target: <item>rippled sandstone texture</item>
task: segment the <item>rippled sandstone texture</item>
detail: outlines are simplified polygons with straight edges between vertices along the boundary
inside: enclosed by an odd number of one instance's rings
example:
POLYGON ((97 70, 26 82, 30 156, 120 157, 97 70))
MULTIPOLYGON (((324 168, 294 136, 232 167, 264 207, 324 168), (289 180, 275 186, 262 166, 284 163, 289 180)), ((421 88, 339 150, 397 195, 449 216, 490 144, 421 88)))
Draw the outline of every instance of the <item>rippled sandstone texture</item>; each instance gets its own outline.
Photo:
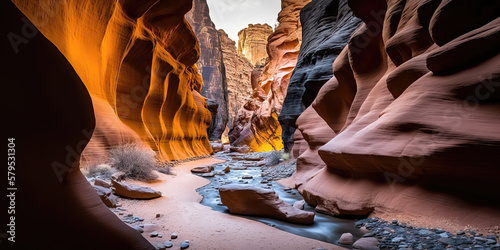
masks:
POLYGON ((347 43, 350 38, 352 33, 360 26, 361 20, 353 16, 352 12, 347 4, 347 0, 314 0, 303 8, 300 13, 300 17, 302 28, 303 39, 298 58, 297 64, 290 79, 285 100, 279 116, 280 123, 283 130, 282 137, 286 152, 290 150, 293 143, 293 134, 296 128, 296 121, 299 116, 312 102, 317 95, 319 90, 333 75, 332 64, 347 43))
POLYGON ((267 24, 249 24, 248 27, 238 32, 238 55, 246 57, 254 65, 264 65, 268 56, 266 49, 268 41, 268 37, 273 33, 272 27, 267 24))
POLYGON ((238 55, 236 49, 235 44, 223 30, 218 30, 222 48, 223 55, 223 59, 226 71, 228 102, 229 119, 228 124, 228 128, 231 130, 234 119, 237 115, 239 110, 246 101, 247 97, 251 95, 253 90, 251 82, 252 78, 252 74, 254 67, 247 58, 238 55))
POLYGON ((255 151, 281 150, 284 147, 281 139, 281 127, 278 121, 278 116, 281 110, 287 87, 293 70, 296 64, 302 38, 301 27, 299 17, 300 11, 310 0, 282 0, 282 9, 278 16, 279 24, 274 33, 269 37, 267 48, 269 60, 258 80, 258 84, 249 99, 239 111, 229 135, 229 139, 232 146, 241 146, 246 145, 255 151))
POLYGON ((203 82, 194 65, 199 56, 196 38, 183 15, 192 7, 190 2, 182 1, 136 2, 138 1, 106 2, 98 4, 84 0, 75 0, 62 5, 56 1, 47 1, 47 7, 40 6, 34 2, 15 1, 20 9, 31 19, 41 19, 37 25, 44 36, 48 38, 66 57, 86 86, 93 100, 97 126, 93 137, 89 144, 89 151, 84 153, 84 159, 91 161, 106 155, 106 150, 115 145, 133 141, 140 140, 157 152, 160 158, 164 160, 182 159, 211 153, 206 130, 211 121, 211 114, 206 108, 206 101, 199 93, 203 82))
POLYGON ((334 76, 322 87, 313 103, 297 120, 296 140, 293 151, 300 156, 297 161, 297 173, 292 177, 307 202, 316 206, 317 210, 337 215, 366 215, 371 212, 391 219, 401 214, 405 220, 423 221, 435 226, 451 225, 488 227, 500 225, 500 214, 497 201, 500 197, 500 187, 496 184, 500 171, 498 163, 500 159, 500 97, 500 57, 498 43, 500 36, 500 5, 499 1, 419 0, 395 1, 373 1, 351 0, 349 4, 354 14, 364 21, 332 65, 334 76))
MULTIPOLYGON (((2 39, 1 65, 3 70, 1 75, 2 93, 9 93, 2 98, 6 105, 6 115, 12 119, 5 129, 9 136, 16 138, 14 142, 16 154, 15 186, 19 188, 15 193, 15 243, 10 246, 6 239, 2 239, 2 249, 67 249, 69 245, 73 249, 154 249, 152 245, 137 232, 117 218, 103 203, 93 188, 79 170, 79 162, 80 154, 87 144, 96 124, 91 98, 88 91, 89 87, 81 80, 84 75, 59 51, 72 51, 72 36, 65 37, 69 42, 59 41, 60 49, 43 36, 57 40, 55 34, 67 34, 69 28, 62 24, 75 24, 73 19, 106 10, 90 3, 67 1, 68 5, 60 6, 60 1, 47 1, 44 9, 37 5, 38 1, 20 2, 1 1, 0 6, 2 10, 0 35, 5 38, 9 35, 17 40, 2 39), (80 16, 69 15, 78 8, 80 16), (29 18, 39 27, 40 32, 30 23, 29 18)), ((100 23, 87 22, 86 27, 98 28, 100 23)), ((82 43, 91 46, 90 40, 83 39, 82 43)), ((71 34, 77 36, 78 29, 71 29, 71 34)), ((81 68, 86 65, 84 61, 78 61, 81 68)), ((122 5, 112 6, 117 9, 122 9, 122 5)), ((91 56, 84 53, 77 56, 91 56)), ((96 33, 99 29, 90 29, 96 33)))
POLYGON ((209 140, 214 141, 220 140, 228 121, 228 91, 226 79, 226 75, 225 62, 223 61, 222 42, 216 29, 209 15, 209 9, 206 0, 193 0, 193 7, 185 17, 191 25, 198 39, 200 48, 200 58, 197 64, 198 68, 203 80, 203 86, 201 91, 201 95, 207 98, 214 100, 218 105, 216 113, 212 113, 212 122, 208 132, 209 140))

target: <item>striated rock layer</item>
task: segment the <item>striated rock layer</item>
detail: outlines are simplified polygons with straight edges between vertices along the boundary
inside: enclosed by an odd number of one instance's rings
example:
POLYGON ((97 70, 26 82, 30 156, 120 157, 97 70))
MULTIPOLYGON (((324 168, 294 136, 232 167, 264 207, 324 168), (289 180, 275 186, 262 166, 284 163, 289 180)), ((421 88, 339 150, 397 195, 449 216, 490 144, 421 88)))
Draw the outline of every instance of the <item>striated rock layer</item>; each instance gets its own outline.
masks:
POLYGON ((293 134, 296 128, 295 122, 299 116, 312 102, 317 95, 318 91, 333 75, 332 64, 344 47, 354 31, 358 28, 361 22, 358 18, 354 17, 347 3, 347 0, 314 0, 303 8, 300 13, 300 18, 302 26, 303 41, 301 46, 297 63, 290 80, 283 106, 279 116, 279 120, 283 130, 282 137, 284 145, 286 151, 289 151, 293 143, 293 134))
MULTIPOLYGON (((77 39, 78 29, 69 29, 77 37, 66 36, 67 42, 60 41, 58 48, 44 36, 55 38, 55 28, 58 34, 67 34, 68 30, 64 23, 71 24, 73 19, 83 18, 90 13, 98 13, 107 9, 90 2, 83 5, 69 1, 63 6, 61 1, 46 1, 43 9, 37 5, 38 1, 16 1, 17 7, 11 1, 1 1, 0 6, 4 12, 1 16, 0 28, 1 36, 8 39, 1 39, 2 52, 0 58, 2 69, 1 79, 3 96, 2 105, 12 121, 4 125, 7 136, 15 138, 9 148, 14 149, 15 165, 11 171, 15 174, 11 186, 19 189, 8 192, 14 198, 8 198, 16 212, 4 217, 15 218, 9 227, 13 232, 8 234, 13 237, 15 244, 2 237, 2 249, 152 249, 155 248, 136 231, 124 223, 107 208, 93 188, 79 170, 80 154, 87 144, 96 124, 91 98, 88 91, 91 85, 85 85, 81 79, 84 74, 75 70, 76 66, 70 63, 60 51, 63 46, 66 51, 79 52, 71 49, 73 39, 77 39), (72 11, 76 11, 78 6, 78 15, 70 15, 72 11), (40 31, 31 24, 29 18, 33 21, 40 31)), ((85 26, 91 27, 93 32, 97 32, 103 24, 99 22, 93 23, 89 22, 85 26)), ((91 46, 91 33, 88 34, 81 42, 91 46)), ((80 66, 93 67, 82 60, 80 66)), ((76 55, 85 57, 91 55, 83 53, 76 55)), ((2 223, 9 223, 2 219, 2 223)))
POLYGON ((48 1, 42 5, 35 2, 15 1, 18 6, 40 30, 61 52, 69 61, 86 86, 93 100, 97 124, 95 133, 89 145, 90 152, 84 152, 85 159, 89 160, 105 154, 105 150, 112 146, 132 140, 140 140, 157 152, 160 158, 164 160, 182 159, 211 153, 206 130, 211 121, 211 114, 206 108, 205 100, 199 93, 202 86, 202 80, 194 65, 199 56, 196 38, 189 25, 184 19, 184 15, 191 7, 191 2, 183 1, 136 2, 132 1, 94 3, 86 0, 73 0, 62 5, 56 1, 48 1))
POLYGON ((416 219, 437 226, 457 225, 496 226, 500 224, 500 209, 496 201, 500 198, 500 187, 496 184, 500 171, 498 164, 500 160, 500 97, 500 57, 498 43, 500 36, 500 3, 496 1, 422 0, 376 1, 349 0, 349 7, 363 22, 333 64, 334 76, 322 87, 313 103, 297 120, 296 142, 292 151, 300 155, 297 161, 297 171, 293 179, 308 203, 316 205, 318 210, 337 215, 366 215, 372 212, 390 218, 401 214, 405 220, 416 219))
POLYGON ((267 24, 249 24, 248 27, 238 32, 238 47, 237 51, 239 56, 243 56, 247 58, 254 65, 264 65, 268 56, 266 49, 268 41, 269 36, 273 33, 272 27, 267 24))
POLYGON ((282 9, 278 16, 279 24, 275 31, 269 38, 267 48, 269 60, 258 80, 258 84, 250 98, 239 111, 229 135, 229 140, 233 146, 241 146, 246 145, 255 151, 280 150, 284 147, 281 138, 281 127, 278 121, 278 116, 281 110, 283 102, 291 75, 297 61, 302 38, 301 27, 299 17, 299 11, 311 0, 282 0, 282 9))
POLYGON ((223 55, 224 64, 226 67, 227 91, 228 97, 228 103, 229 117, 228 128, 231 129, 234 120, 237 115, 238 111, 246 101, 247 97, 251 95, 253 90, 251 82, 252 80, 252 75, 254 68, 250 61, 246 58, 237 54, 235 44, 223 30, 218 30, 219 34, 219 38, 221 42, 223 55))
POLYGON ((193 7, 185 17, 191 25, 198 39, 200 48, 200 58, 197 64, 199 70, 202 76, 203 82, 203 86, 201 91, 201 95, 215 101, 218 106, 216 112, 212 114, 212 122, 208 132, 209 140, 213 141, 220 140, 228 121, 228 93, 226 78, 225 62, 223 61, 222 42, 216 29, 214 23, 210 20, 209 9, 206 0, 193 0, 193 7))

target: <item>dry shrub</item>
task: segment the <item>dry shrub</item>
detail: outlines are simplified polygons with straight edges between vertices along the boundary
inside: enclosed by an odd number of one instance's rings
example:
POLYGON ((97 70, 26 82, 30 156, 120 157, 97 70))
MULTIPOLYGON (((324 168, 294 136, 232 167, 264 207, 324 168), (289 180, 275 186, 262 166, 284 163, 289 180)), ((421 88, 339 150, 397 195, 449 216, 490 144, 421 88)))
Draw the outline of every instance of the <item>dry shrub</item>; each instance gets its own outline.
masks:
POLYGON ((143 181, 151 181, 156 179, 159 177, 152 171, 155 170, 158 164, 158 161, 156 157, 156 153, 150 149, 138 144, 124 144, 114 148, 109 151, 109 155, 110 165, 117 170, 123 172, 125 177, 128 178, 143 181))

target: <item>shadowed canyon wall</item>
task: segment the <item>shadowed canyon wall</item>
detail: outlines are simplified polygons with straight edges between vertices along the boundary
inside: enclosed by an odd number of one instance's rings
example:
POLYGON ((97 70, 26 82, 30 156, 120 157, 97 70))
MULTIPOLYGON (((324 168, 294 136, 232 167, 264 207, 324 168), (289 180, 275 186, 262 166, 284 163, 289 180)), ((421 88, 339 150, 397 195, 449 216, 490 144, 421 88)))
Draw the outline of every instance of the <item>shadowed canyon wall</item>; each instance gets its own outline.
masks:
MULTIPOLYGON (((91 13, 103 13, 100 11, 124 10, 126 5, 108 6, 114 8, 107 9, 89 2, 82 5, 77 4, 82 2, 65 2, 69 5, 60 6, 61 1, 45 1, 44 10, 35 1, 28 3, 19 1, 17 8, 11 1, 2 1, 0 5, 2 12, 0 25, 2 49, 0 58, 3 71, 0 76, 3 96, 2 105, 11 121, 4 127, 6 135, 15 139, 13 142, 16 154, 15 178, 14 183, 18 190, 8 192, 15 193, 15 213, 2 218, 15 216, 15 243, 10 245, 2 232, 1 249, 87 249, 155 249, 152 245, 136 231, 124 223, 106 207, 79 169, 80 154, 87 144, 94 128, 100 124, 96 121, 89 89, 93 89, 91 83, 82 81, 83 72, 75 70, 77 61, 74 56, 72 62, 59 51, 71 51, 72 43, 59 42, 59 49, 43 35, 57 40, 55 34, 68 34, 68 27, 64 23, 76 25, 70 30, 75 37, 57 37, 62 40, 82 39, 81 43, 91 45, 90 41, 78 36, 78 26, 70 20, 78 15, 70 15, 70 11, 77 11, 82 18, 91 13), (31 24, 29 18, 40 28, 40 31, 31 24)), ((105 26, 106 24, 89 22, 81 25, 94 28, 105 26)), ((78 60, 80 67, 84 67, 86 62, 78 60)), ((93 33, 89 33, 87 39, 91 40, 93 33)), ((77 57, 90 55, 79 53, 77 57)), ((87 31, 99 32, 98 28, 87 31)), ((103 90, 112 86, 102 86, 103 90)), ((2 220, 3 226, 9 223, 2 220)))
POLYGON ((253 88, 251 83, 254 67, 249 60, 245 57, 238 55, 235 45, 235 41, 232 41, 224 31, 225 30, 218 30, 219 34, 219 38, 221 42, 223 55, 223 59, 226 70, 228 101, 229 118, 228 127, 229 131, 232 127, 233 122, 237 114, 239 109, 243 106, 247 99, 252 93, 253 88))
POLYGON ((238 55, 246 57, 254 65, 265 65, 268 57, 268 54, 266 50, 267 45, 269 36, 273 33, 272 27, 267 24, 249 24, 248 27, 238 32, 238 55))
POLYGON ((93 137, 89 144, 89 151, 84 153, 84 159, 89 161, 106 155, 106 151, 109 147, 129 141, 140 140, 157 152, 160 158, 164 160, 182 159, 212 153, 206 131, 211 121, 211 114, 206 108, 206 101, 199 93, 203 84, 195 66, 199 53, 195 35, 183 16, 191 7, 191 3, 184 1, 137 2, 133 1, 93 3, 91 1, 79 0, 62 4, 56 1, 47 1, 40 5, 35 2, 15 1, 21 11, 34 20, 41 33, 51 41, 69 61, 86 86, 93 100, 97 126, 93 137))
POLYGON ((367 1, 349 0, 349 5, 355 15, 364 22, 353 35, 333 64, 334 77, 324 84, 314 101, 297 120, 296 140, 293 150, 298 155, 297 171, 293 179, 308 203, 315 205, 317 210, 336 215, 362 215, 373 214, 389 218, 403 214, 405 220, 423 220, 434 226, 452 224, 490 227, 500 225, 499 206, 500 188, 496 183, 499 175, 500 147, 500 57, 498 43, 500 36, 500 1, 423 0, 367 1))
POLYGON ((293 137, 296 127, 295 123, 300 114, 310 105, 316 96, 319 90, 333 75, 332 64, 344 47, 354 31, 359 27, 361 21, 353 15, 347 4, 347 0, 314 0, 302 9, 300 13, 300 17, 302 28, 303 39, 297 63, 290 80, 282 109, 279 116, 279 120, 283 131, 282 138, 286 152, 290 150, 293 143, 293 137))
POLYGON ((267 49, 269 60, 258 80, 258 84, 250 98, 239 111, 238 115, 233 124, 233 128, 229 133, 229 139, 232 146, 241 146, 246 145, 255 151, 279 150, 283 148, 281 137, 281 127, 278 121, 278 116, 280 112, 290 78, 298 57, 302 36, 299 15, 300 11, 310 0, 282 0, 282 9, 278 16, 279 24, 273 34, 269 37, 268 42, 267 49))
POLYGON ((206 0, 193 0, 193 7, 185 17, 191 25, 198 39, 200 48, 200 58, 197 64, 199 70, 202 76, 203 82, 203 86, 200 95, 213 100, 218 104, 216 113, 212 113, 212 122, 208 132, 209 139, 212 141, 220 140, 228 121, 228 93, 226 78, 226 72, 221 45, 221 41, 217 30, 209 15, 209 9, 206 0))

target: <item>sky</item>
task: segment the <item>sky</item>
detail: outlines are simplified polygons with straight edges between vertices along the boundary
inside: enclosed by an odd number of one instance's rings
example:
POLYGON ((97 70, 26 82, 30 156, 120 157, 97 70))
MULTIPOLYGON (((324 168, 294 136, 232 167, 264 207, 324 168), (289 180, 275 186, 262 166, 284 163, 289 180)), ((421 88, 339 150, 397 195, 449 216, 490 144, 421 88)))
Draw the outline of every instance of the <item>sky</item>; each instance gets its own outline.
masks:
POLYGON ((277 20, 278 14, 281 9, 281 0, 207 0, 211 18, 217 29, 223 29, 229 36, 233 40, 237 43, 238 37, 237 33, 248 26, 248 24, 265 23, 269 24, 274 29, 275 24, 278 24, 277 20))

